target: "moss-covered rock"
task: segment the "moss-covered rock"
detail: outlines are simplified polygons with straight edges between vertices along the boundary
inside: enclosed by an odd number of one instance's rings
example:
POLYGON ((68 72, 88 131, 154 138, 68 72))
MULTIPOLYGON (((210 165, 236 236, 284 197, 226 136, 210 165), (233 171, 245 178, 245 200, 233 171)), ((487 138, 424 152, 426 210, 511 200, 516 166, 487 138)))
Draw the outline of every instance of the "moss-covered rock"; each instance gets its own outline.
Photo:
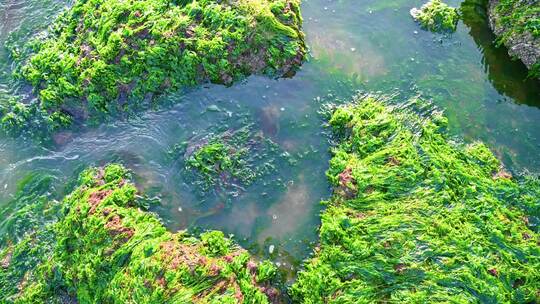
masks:
POLYGON ((279 292, 268 284, 277 270, 271 263, 258 263, 252 260, 247 252, 237 246, 218 231, 205 232, 198 239, 183 232, 170 233, 154 215, 137 208, 137 189, 130 183, 128 172, 120 165, 110 165, 102 169, 90 169, 81 174, 79 186, 62 201, 64 213, 57 222, 47 225, 45 229, 30 234, 18 243, 5 246, 0 252, 2 293, 0 299, 2 303, 191 303, 268 303, 274 301, 279 292), (39 259, 25 258, 36 256, 37 251, 39 259), (46 242, 42 242, 42 236, 47 236, 46 242))
MULTIPOLYGON (((38 38, 27 45, 32 51, 13 49, 13 57, 22 61, 18 73, 34 87, 39 100, 27 107, 35 107, 45 122, 51 121, 62 126, 71 124, 72 119, 102 118, 115 113, 147 107, 155 95, 165 92, 189 87, 205 82, 228 84, 254 73, 262 73, 275 76, 291 75, 303 61, 306 51, 298 0, 244 0, 232 1, 198 0, 192 1, 154 0, 132 1, 78 0, 54 22, 45 38, 38 38)), ((2 122, 9 125, 20 125, 29 119, 20 114, 16 106, 3 109, 2 122)))
POLYGON ((320 228, 320 244, 291 289, 293 299, 299 303, 525 303, 536 303, 540 301, 540 236, 538 229, 540 210, 540 181, 530 177, 516 178, 506 172, 486 146, 480 143, 465 145, 454 142, 443 132, 448 120, 439 113, 429 111, 421 101, 413 100, 408 108, 391 106, 380 99, 358 97, 353 104, 337 107, 329 122, 340 142, 334 149, 327 176, 336 190, 322 215, 322 224, 320 228), (412 108, 431 114, 421 115, 412 112, 412 108))
POLYGON ((410 13, 415 20, 425 29, 435 32, 455 32, 459 18, 459 15, 457 9, 451 7, 439 0, 431 0, 424 4, 420 9, 416 8, 411 9, 410 13))
POLYGON ((490 0, 488 6, 488 13, 490 22, 490 26, 493 31, 499 38, 499 42, 505 45, 508 49, 509 54, 518 58, 528 67, 533 77, 540 78, 540 1, 536 0, 490 0))
POLYGON ((272 140, 264 136, 262 132, 255 130, 252 122, 235 129, 229 129, 214 133, 206 134, 202 137, 195 137, 190 140, 174 146, 170 152, 171 156, 181 160, 183 175, 189 184, 193 186, 201 194, 206 196, 208 191, 216 191, 222 193, 231 193, 238 194, 263 177, 276 172, 276 167, 293 162, 292 158, 286 153, 272 140))

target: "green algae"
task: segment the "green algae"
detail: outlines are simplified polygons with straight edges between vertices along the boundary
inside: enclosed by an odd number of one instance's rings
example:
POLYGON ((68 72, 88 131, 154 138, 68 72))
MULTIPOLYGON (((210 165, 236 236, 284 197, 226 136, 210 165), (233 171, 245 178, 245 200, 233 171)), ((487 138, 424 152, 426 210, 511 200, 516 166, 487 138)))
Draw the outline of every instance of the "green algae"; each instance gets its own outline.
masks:
POLYGON ((7 129, 20 128, 26 123, 36 120, 17 109, 25 107, 36 113, 35 117, 46 127, 52 122, 52 129, 69 125, 75 120, 88 120, 98 122, 113 115, 148 107, 154 96, 167 92, 188 88, 207 81, 229 85, 251 74, 266 74, 274 76, 291 75, 302 62, 306 53, 298 0, 246 0, 227 2, 207 0, 195 1, 150 0, 140 1, 94 1, 80 0, 58 17, 45 35, 40 35, 23 47, 11 48, 12 57, 20 63, 16 74, 31 84, 38 97, 36 101, 25 105, 20 102, 1 111, 2 123, 7 129))
MULTIPOLYGON (((293 300, 298 303, 445 302, 507 302, 524 303, 538 301, 539 256, 538 233, 540 209, 540 182, 532 176, 512 177, 482 143, 464 145, 454 141, 444 131, 448 122, 443 115, 416 99, 405 106, 393 106, 381 98, 357 97, 355 103, 334 109, 329 121, 338 141, 327 175, 336 192, 322 215, 321 244, 291 289, 293 300)), ((257 263, 219 231, 205 232, 198 239, 183 232, 169 233, 155 216, 137 209, 138 190, 129 182, 129 173, 119 165, 111 165, 103 169, 89 169, 79 177, 79 185, 60 205, 64 208, 55 223, 49 223, 40 233, 28 235, 16 244, 0 248, 2 301, 24 303, 62 303, 77 301, 81 303, 192 303, 265 303, 276 299, 277 292, 270 283, 278 271, 269 261, 257 263)), ((50 182, 45 177, 37 189, 46 189, 50 182)), ((33 193, 30 187, 21 187, 21 191, 33 193)))
POLYGON ((18 101, 13 97, 7 99, 0 104, 0 128, 4 133, 14 137, 24 134, 28 134, 32 137, 40 139, 45 137, 53 132, 67 127, 71 125, 73 121, 72 117, 66 113, 60 112, 49 113, 45 110, 32 105, 28 105, 18 101))
POLYGON ((184 142, 173 147, 170 152, 173 157, 181 157, 183 161, 183 171, 190 184, 197 189, 201 194, 205 194, 209 191, 216 191, 224 193, 236 193, 243 192, 248 187, 264 177, 277 172, 276 167, 283 163, 294 164, 294 158, 280 148, 276 143, 255 129, 253 123, 247 122, 237 129, 229 129, 206 135, 202 138, 193 138, 188 142, 184 142))
POLYGON ((540 37, 540 7, 538 1, 501 0, 497 2, 496 11, 501 17, 499 21, 507 29, 504 34, 500 39, 502 43, 503 43, 513 35, 527 32, 536 38, 540 37))
POLYGON ((540 301, 540 237, 538 230, 540 183, 535 177, 516 178, 506 171, 485 145, 479 142, 466 145, 456 142, 445 133, 447 118, 415 98, 406 106, 393 106, 382 97, 358 96, 352 104, 338 107, 331 116, 330 125, 338 138, 327 175, 335 190, 322 215, 320 231, 320 244, 291 289, 292 298, 298 303, 369 303, 380 302, 421 303, 445 302, 460 303, 531 303, 540 301))
POLYGON ((0 211, 0 247, 4 247, 20 240, 20 238, 41 228, 49 221, 53 220, 56 215, 54 211, 57 207, 55 202, 52 197, 54 177, 44 174, 34 173, 28 175, 19 182, 17 188, 17 194, 4 205, 0 211))
POLYGON ((18 283, 28 280, 27 273, 32 270, 34 266, 45 261, 54 241, 54 233, 50 227, 59 216, 60 207, 57 201, 53 199, 53 186, 54 178, 46 174, 34 173, 28 175, 19 182, 17 194, 6 203, 0 211, 0 256, 0 296, 0 302, 6 303, 10 297, 18 292, 18 283))
POLYGON ((539 61, 532 66, 530 70, 529 75, 532 78, 539 78, 540 80, 540 61, 539 61))
POLYGON ((459 18, 458 10, 451 7, 439 0, 431 0, 426 3, 419 9, 413 8, 410 12, 412 16, 423 28, 433 32, 455 32, 459 18))
POLYGON ((540 78, 540 54, 538 50, 540 46, 540 3, 536 0, 527 1, 507 0, 502 0, 498 1, 491 1, 489 7, 490 19, 490 24, 493 30, 498 37, 498 45, 504 45, 508 47, 509 53, 512 57, 518 57, 529 69, 529 76, 532 78, 540 78))
POLYGON ((272 264, 254 262, 247 252, 240 248, 218 231, 204 232, 198 239, 184 232, 170 233, 154 215, 136 208, 137 190, 129 180, 129 174, 121 165, 110 165, 102 169, 88 169, 80 175, 78 187, 62 201, 63 214, 56 223, 49 224, 46 229, 31 235, 23 240, 0 251, 2 292, 0 301, 4 303, 61 303, 73 302, 84 303, 205 303, 268 303, 278 296, 278 291, 269 284, 277 272, 272 264), (34 235, 48 236, 46 247, 34 235), (23 259, 30 256, 38 256, 38 260, 23 259), (36 248, 47 248, 39 251, 36 255, 36 248))

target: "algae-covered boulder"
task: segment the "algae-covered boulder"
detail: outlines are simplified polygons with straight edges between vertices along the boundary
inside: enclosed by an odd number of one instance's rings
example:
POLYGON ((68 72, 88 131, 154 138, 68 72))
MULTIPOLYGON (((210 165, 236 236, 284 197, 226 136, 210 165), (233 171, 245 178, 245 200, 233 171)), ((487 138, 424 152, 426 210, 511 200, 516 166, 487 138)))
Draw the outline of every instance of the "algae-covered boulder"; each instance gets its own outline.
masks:
POLYGON ((506 46, 510 55, 519 58, 529 69, 532 77, 540 78, 540 1, 536 0, 490 0, 488 6, 488 14, 490 27, 499 38, 499 42, 506 46))
MULTIPOLYGON (((298 0, 237 0, 227 1, 205 0, 184 1, 166 0, 111 1, 103 0, 78 0, 58 18, 43 39, 39 37, 27 45, 33 50, 26 56, 27 50, 13 49, 13 56, 22 62, 18 73, 34 87, 38 100, 30 107, 37 107, 40 116, 45 116, 45 122, 62 126, 69 125, 74 118, 79 119, 102 117, 118 112, 147 107, 155 95, 196 85, 205 82, 228 84, 252 74, 266 74, 274 76, 291 75, 299 67, 306 53, 298 0)), ((1 114, 8 122, 16 122, 20 112, 7 105, 1 114)))
MULTIPOLYGON (((182 164, 182 174, 189 185, 196 189, 198 193, 206 197, 209 191, 214 191, 221 194, 227 193, 236 196, 246 190, 250 186, 263 178, 278 172, 277 168, 289 165, 295 160, 276 143, 269 138, 265 137, 261 131, 257 131, 253 123, 249 123, 237 128, 231 128, 194 137, 173 147, 170 152, 172 157, 179 159, 182 164)), ((279 187, 279 185, 269 182, 268 187, 279 187)))
POLYGON ((338 107, 329 120, 339 142, 334 149, 327 176, 335 188, 335 192, 322 215, 322 224, 320 228, 320 244, 291 289, 293 299, 299 303, 537 303, 540 299, 540 236, 538 229, 540 210, 540 181, 531 177, 516 178, 504 170, 487 147, 480 143, 465 145, 454 142, 444 131, 447 120, 439 113, 432 111, 420 101, 411 101, 409 107, 390 105, 380 98, 358 97, 353 104, 338 107))
POLYGON ((424 4, 420 9, 416 8, 411 9, 410 13, 415 20, 425 29, 435 32, 455 32, 459 18, 459 15, 457 9, 451 7, 439 0, 431 0, 424 4))
POLYGON ((155 216, 137 208, 137 189, 130 183, 127 171, 119 165, 110 165, 102 169, 90 169, 81 174, 79 186, 62 201, 63 214, 58 221, 39 231, 30 234, 18 243, 5 246, 0 251, 1 270, 0 275, 1 291, 0 302, 5 303, 226 303, 268 303, 276 300, 279 291, 268 284, 277 271, 270 262, 258 263, 252 260, 247 252, 234 244, 219 231, 212 231, 201 234, 200 238, 193 237, 184 232, 170 233, 155 216), (48 239, 37 238, 44 233, 48 239), (39 258, 27 259, 36 255, 36 250, 39 258))

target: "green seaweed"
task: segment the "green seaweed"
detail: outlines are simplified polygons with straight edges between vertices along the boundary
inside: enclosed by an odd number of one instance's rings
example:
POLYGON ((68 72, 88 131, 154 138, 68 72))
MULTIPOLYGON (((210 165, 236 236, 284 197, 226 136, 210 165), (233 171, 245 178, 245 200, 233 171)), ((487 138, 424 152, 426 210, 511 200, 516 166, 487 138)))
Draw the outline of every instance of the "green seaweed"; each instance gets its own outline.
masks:
POLYGON ((539 38, 540 36, 540 6, 537 0, 530 1, 510 0, 499 0, 495 9, 497 14, 499 14, 500 18, 497 22, 498 22, 506 29, 504 35, 501 36, 500 41, 502 44, 513 35, 528 32, 534 37, 539 38))
POLYGON ((32 105, 28 105, 18 101, 14 97, 4 100, 0 106, 0 129, 5 133, 14 137, 24 134, 29 134, 33 137, 38 139, 43 138, 55 131, 65 128, 71 125, 73 121, 72 117, 66 113, 60 112, 49 113, 46 111, 32 105))
POLYGON ((170 233, 155 216, 136 207, 137 190, 129 180, 129 174, 122 166, 113 164, 101 169, 96 168, 87 170, 80 175, 78 187, 62 201, 63 212, 56 223, 47 226, 47 233, 33 234, 19 242, 0 251, 3 270, 0 275, 2 286, 1 303, 64 303, 76 301, 80 303, 221 303, 268 303, 278 295, 278 291, 269 285, 276 271, 272 264, 254 262, 246 251, 240 248, 218 231, 204 232, 198 239, 184 232, 170 233), (51 238, 45 247, 33 235, 45 235, 51 238), (38 260, 25 260, 21 257, 34 256, 35 248, 48 248, 39 251, 38 260))
POLYGON ((281 150, 279 146, 260 132, 255 132, 253 123, 249 123, 235 130, 231 129, 213 134, 199 140, 193 139, 180 145, 176 145, 171 152, 173 156, 183 156, 183 170, 191 185, 197 188, 202 194, 212 190, 238 192, 251 185, 261 178, 277 171, 276 166, 281 162, 292 162, 291 156, 281 150))
POLYGON ((59 216, 60 205, 53 198, 54 189, 52 185, 54 180, 50 175, 34 173, 28 175, 19 182, 16 195, 7 202, 3 202, 0 214, 0 269, 0 301, 5 301, 18 292, 18 283, 29 279, 26 274, 36 265, 44 261, 54 242, 54 234, 51 227, 59 216))
POLYGON ((415 8, 411 9, 411 15, 423 28, 433 32, 455 32, 459 18, 458 10, 447 5, 440 0, 430 0, 419 9, 415 8))
POLYGON ((538 230, 540 211, 540 180, 532 176, 512 177, 483 143, 460 144, 446 134, 447 119, 418 99, 411 100, 407 106, 394 106, 382 97, 358 96, 353 103, 336 108, 329 121, 338 143, 332 151, 333 155, 327 175, 335 190, 323 213, 320 231, 320 244, 291 289, 291 295, 296 303, 533 303, 540 301, 540 237, 538 230))
POLYGON ((526 61, 522 57, 521 59, 526 62, 529 69, 529 77, 534 78, 540 78, 540 61, 537 55, 535 58, 533 49, 538 47, 540 39, 540 4, 538 0, 527 1, 511 0, 501 0, 494 3, 494 23, 498 37, 496 42, 499 46, 504 44, 510 49, 517 41, 521 41, 530 51, 528 56, 532 57, 526 61))
MULTIPOLYGON (((46 127, 49 122, 64 127, 71 124, 73 120, 90 120, 96 123, 113 115, 148 107, 154 96, 171 91, 188 88, 207 81, 228 85, 251 74, 260 73, 278 76, 289 75, 295 71, 303 60, 306 52, 298 0, 244 0, 229 2, 210 0, 184 1, 160 0, 128 1, 78 0, 55 21, 45 37, 39 36, 24 47, 12 49, 12 57, 21 63, 15 73, 33 85, 37 100, 26 105, 29 110, 39 113, 40 120, 46 127)), ((28 116, 16 111, 17 104, 2 112, 2 123, 8 129, 24 127, 25 122, 31 121, 28 116)))

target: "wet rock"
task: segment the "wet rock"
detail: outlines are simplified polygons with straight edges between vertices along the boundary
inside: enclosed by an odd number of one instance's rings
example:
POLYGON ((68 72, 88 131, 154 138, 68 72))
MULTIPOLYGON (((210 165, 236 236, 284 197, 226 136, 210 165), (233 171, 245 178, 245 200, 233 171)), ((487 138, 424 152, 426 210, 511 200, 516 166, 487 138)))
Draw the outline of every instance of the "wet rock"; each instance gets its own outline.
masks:
POLYGON ((15 126, 24 129, 29 122, 39 121, 43 129, 56 131, 59 123, 62 127, 69 127, 75 121, 91 120, 96 123, 123 113, 150 107, 154 98, 163 93, 185 89, 209 82, 228 85, 254 74, 264 74, 274 77, 288 77, 293 75, 305 59, 307 51, 302 30, 302 21, 298 0, 192 1, 110 1, 98 0, 90 2, 80 0, 73 2, 44 35, 25 46, 24 58, 19 58, 18 63, 21 77, 34 87, 37 97, 29 106, 38 118, 12 113, 4 120, 5 113, 0 113, 0 125, 15 126))
POLYGON ((439 0, 431 0, 426 3, 420 8, 412 8, 410 11, 411 16, 425 29, 434 32, 455 32, 459 18, 457 9, 451 7, 439 0))
POLYGON ((64 145, 72 140, 73 136, 73 133, 71 132, 66 131, 62 132, 59 132, 53 135, 53 140, 56 145, 60 145, 60 146, 64 145))
POLYGON ((329 123, 338 138, 332 150, 333 155, 327 175, 332 184, 349 186, 356 180, 358 193, 351 197, 344 191, 335 191, 330 199, 323 202, 326 208, 322 213, 319 231, 320 243, 290 289, 293 303, 364 303, 383 302, 387 299, 397 299, 401 303, 432 303, 434 298, 466 303, 478 298, 478 293, 497 302, 538 302, 540 298, 535 296, 538 286, 529 283, 538 281, 537 270, 540 266, 537 243, 539 236, 535 226, 527 227, 525 218, 529 213, 535 224, 537 211, 532 208, 540 196, 540 180, 535 176, 517 176, 510 179, 498 180, 493 176, 503 165, 484 144, 462 145, 437 122, 442 118, 432 116, 435 111, 414 111, 415 107, 429 103, 416 98, 409 101, 409 105, 397 107, 394 99, 359 95, 350 104, 340 106, 334 110, 329 123), (519 277, 525 284, 515 284, 515 289, 508 288, 519 277))
POLYGON ((262 132, 256 129, 254 123, 250 122, 238 128, 233 128, 203 137, 197 136, 182 144, 174 146, 171 150, 177 157, 183 154, 183 169, 186 181, 197 189, 199 195, 204 196, 211 191, 227 197, 235 197, 245 192, 247 188, 263 177, 276 172, 279 164, 290 160, 291 156, 283 152, 279 145, 270 139, 264 136, 262 132))
POLYGON ((78 187, 62 201, 66 212, 53 226, 54 235, 42 238, 41 231, 34 231, 7 251, 0 247, 0 267, 0 303, 37 303, 109 303, 113 299, 119 303, 169 303, 188 294, 192 303, 233 303, 225 291, 234 290, 234 298, 250 303, 267 303, 274 300, 260 289, 268 290, 276 272, 275 268, 269 268, 272 264, 267 260, 265 276, 261 276, 257 270, 257 264, 244 249, 235 244, 220 231, 206 231, 198 237, 191 236, 184 231, 173 233, 166 229, 157 217, 131 205, 138 189, 129 181, 128 171, 118 165, 110 165, 102 169, 89 169, 81 174, 78 187), (21 258, 45 245, 46 249, 38 258, 22 264, 21 258), (160 294, 158 302, 148 300, 148 295, 160 294), (14 284, 15 288, 4 288, 7 282, 14 284))
POLYGON ((492 30, 499 38, 502 43, 508 48, 508 52, 510 56, 519 58, 531 71, 536 78, 540 78, 540 29, 533 30, 526 24, 535 20, 540 20, 540 12, 538 9, 534 10, 540 6, 540 1, 536 0, 514 0, 512 1, 490 0, 488 6, 489 25, 492 30))

